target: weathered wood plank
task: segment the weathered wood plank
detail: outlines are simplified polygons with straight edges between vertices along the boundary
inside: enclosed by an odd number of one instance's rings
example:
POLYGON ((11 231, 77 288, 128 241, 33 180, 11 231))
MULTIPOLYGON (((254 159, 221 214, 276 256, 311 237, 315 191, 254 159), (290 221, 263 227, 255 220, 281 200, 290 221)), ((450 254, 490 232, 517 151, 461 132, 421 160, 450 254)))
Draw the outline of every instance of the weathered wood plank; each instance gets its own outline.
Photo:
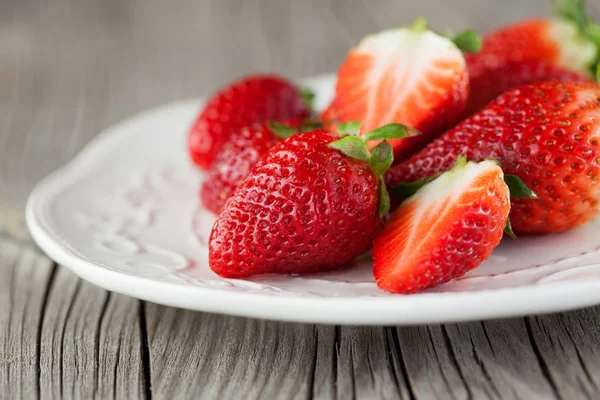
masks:
POLYGON ((327 348, 333 342, 334 328, 321 328, 317 331, 312 325, 289 324, 185 311, 147 303, 146 307, 153 399, 184 398, 231 399, 288 398, 301 399, 310 397, 313 390, 313 382, 317 381, 318 392, 332 394, 322 377, 331 376, 331 363, 316 364, 321 355, 331 354, 331 348, 327 348), (326 348, 316 350, 324 343, 328 344, 326 348))
POLYGON ((499 399, 506 398, 525 399, 551 399, 557 397, 552 385, 545 376, 539 363, 529 339, 525 325, 521 318, 501 321, 477 322, 465 324, 447 325, 445 331, 462 376, 469 386, 470 392, 474 398, 484 398, 499 399))
POLYGON ((144 394, 144 385, 141 346, 141 337, 138 320, 138 301, 127 297, 109 293, 81 280, 64 268, 58 268, 48 295, 40 340, 40 392, 42 398, 54 398, 85 399, 97 396, 104 398, 142 398, 144 394))
POLYGON ((39 252, 21 246, 13 240, 0 238, 0 398, 4 399, 15 398, 36 398, 40 392, 39 383, 39 350, 40 322, 44 314, 47 288, 52 280, 54 264, 39 252))
POLYGON ((468 399, 470 395, 470 382, 466 382, 461 373, 443 326, 424 326, 418 327, 389 328, 397 343, 396 351, 400 353, 401 361, 404 365, 406 375, 415 398, 437 398, 468 399))
POLYGON ((530 318, 527 321, 531 339, 538 352, 538 356, 561 398, 566 399, 581 398, 596 399, 600 390, 600 339, 597 334, 600 330, 600 317, 599 308, 592 308, 575 312, 530 318))

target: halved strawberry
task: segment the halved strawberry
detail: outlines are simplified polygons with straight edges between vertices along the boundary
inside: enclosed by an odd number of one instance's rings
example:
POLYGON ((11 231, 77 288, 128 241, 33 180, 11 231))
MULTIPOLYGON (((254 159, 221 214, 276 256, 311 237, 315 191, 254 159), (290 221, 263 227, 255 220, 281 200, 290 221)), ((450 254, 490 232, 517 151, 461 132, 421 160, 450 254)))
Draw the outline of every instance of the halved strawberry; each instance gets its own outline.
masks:
MULTIPOLYGON (((363 133, 389 123, 399 123, 413 127, 423 133, 420 137, 392 140, 395 161, 401 161, 422 147, 456 122, 464 110, 468 94, 468 76, 465 59, 458 45, 451 40, 427 29, 422 21, 417 21, 412 27, 389 30, 365 37, 357 46, 351 50, 339 70, 333 109, 338 122, 361 121, 363 133)), ((470 46, 479 39, 471 32, 462 38, 471 38, 465 42, 470 46)))
POLYGON ((445 283, 479 266, 500 242, 507 223, 510 209, 509 187, 505 184, 503 170, 493 161, 468 162, 461 156, 454 167, 423 187, 401 205, 391 216, 387 224, 375 240, 372 252, 374 263, 374 275, 379 287, 393 293, 413 293, 445 283))

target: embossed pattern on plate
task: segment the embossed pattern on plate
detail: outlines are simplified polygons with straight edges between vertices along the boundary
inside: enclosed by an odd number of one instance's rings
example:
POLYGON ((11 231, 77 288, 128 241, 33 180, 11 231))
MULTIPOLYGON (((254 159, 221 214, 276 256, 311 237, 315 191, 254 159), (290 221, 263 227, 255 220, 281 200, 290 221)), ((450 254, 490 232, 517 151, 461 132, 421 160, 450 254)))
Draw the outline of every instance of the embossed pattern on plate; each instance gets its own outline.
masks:
MULTIPOLYGON (((84 278, 105 288, 159 303, 194 309, 276 319, 312 322, 366 324, 393 324, 453 321, 555 311, 600 303, 600 254, 599 219, 573 232, 543 237, 524 237, 517 241, 504 241, 484 264, 464 277, 419 295, 405 296, 391 295, 378 290, 372 277, 370 256, 366 255, 347 267, 333 272, 303 276, 262 276, 247 280, 221 279, 208 268, 207 243, 214 216, 199 206, 197 191, 203 175, 189 164, 185 151, 186 131, 201 103, 187 102, 163 107, 130 119, 102 133, 68 165, 44 180, 33 193, 28 204, 27 220, 34 239, 53 258, 84 278)), ((304 81, 317 92, 317 107, 323 107, 331 98, 333 77, 325 76, 304 81)))

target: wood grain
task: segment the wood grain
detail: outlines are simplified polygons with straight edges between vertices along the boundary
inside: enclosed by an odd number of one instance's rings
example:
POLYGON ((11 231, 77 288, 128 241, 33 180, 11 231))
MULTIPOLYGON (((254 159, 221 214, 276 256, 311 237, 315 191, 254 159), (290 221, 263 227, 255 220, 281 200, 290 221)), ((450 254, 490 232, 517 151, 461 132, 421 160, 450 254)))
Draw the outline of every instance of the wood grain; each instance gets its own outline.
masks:
MULTIPOLYGON (((109 293, 82 281, 44 256, 31 242, 24 224, 25 199, 37 181, 70 159, 102 129, 141 110, 167 102, 209 93, 228 81, 249 72, 270 71, 297 78, 335 70, 353 44, 368 32, 408 23, 418 16, 427 16, 429 23, 440 31, 470 27, 484 31, 513 20, 546 13, 549 0, 486 2, 478 0, 435 1, 359 0, 180 0, 173 2, 157 0, 0 0, 0 346, 0 399, 78 398, 170 398, 427 399, 553 399, 599 398, 600 376, 599 308, 556 315, 477 323, 410 327, 341 327, 288 324, 177 310, 109 293)), ((596 16, 600 16, 600 3, 590 2, 596 16)))

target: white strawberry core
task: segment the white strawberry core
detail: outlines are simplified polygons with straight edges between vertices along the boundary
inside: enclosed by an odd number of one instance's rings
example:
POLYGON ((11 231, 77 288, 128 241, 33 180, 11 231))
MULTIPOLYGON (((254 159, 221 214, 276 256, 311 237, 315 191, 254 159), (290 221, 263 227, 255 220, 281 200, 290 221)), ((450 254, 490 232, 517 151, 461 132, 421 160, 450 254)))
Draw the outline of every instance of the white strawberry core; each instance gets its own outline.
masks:
POLYGON ((550 24, 549 33, 551 37, 559 46, 560 51, 558 64, 563 67, 580 73, 586 75, 590 74, 589 68, 597 57, 597 50, 595 46, 591 41, 586 39, 581 36, 576 24, 570 21, 558 20, 553 20, 550 24))

